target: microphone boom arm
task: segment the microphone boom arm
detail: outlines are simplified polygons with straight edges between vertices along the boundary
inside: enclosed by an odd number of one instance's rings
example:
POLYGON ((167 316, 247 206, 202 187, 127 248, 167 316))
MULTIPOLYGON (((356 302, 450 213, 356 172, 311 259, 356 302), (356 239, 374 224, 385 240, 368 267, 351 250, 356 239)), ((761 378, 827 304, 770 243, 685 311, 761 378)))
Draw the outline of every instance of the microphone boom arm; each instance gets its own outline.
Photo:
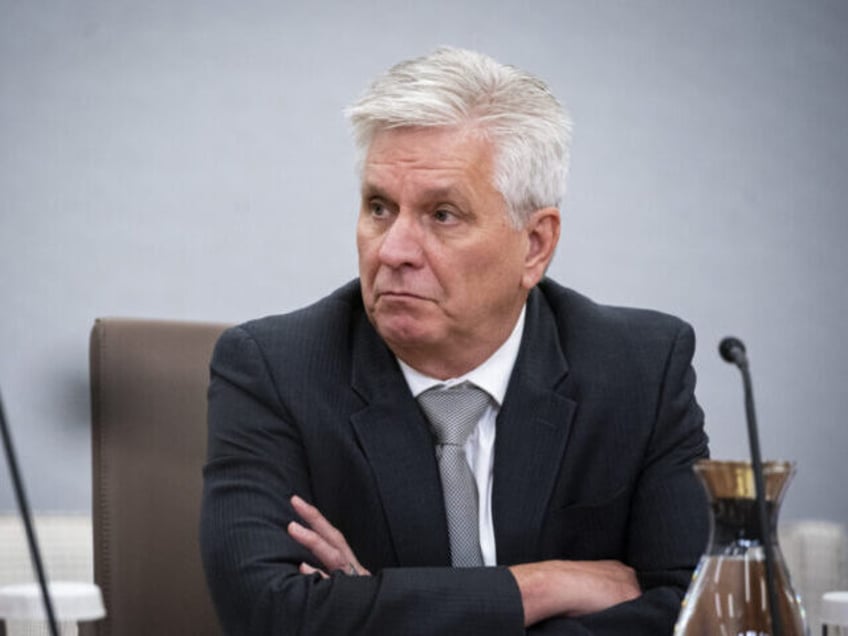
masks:
POLYGON ((782 636, 783 628, 777 600, 777 591, 775 585, 775 573, 772 537, 766 503, 766 491, 760 450, 752 384, 745 347, 741 341, 732 337, 727 337, 720 342, 719 351, 723 359, 739 368, 743 381, 747 427, 756 495, 756 502, 759 520, 759 527, 762 537, 765 560, 767 593, 772 624, 772 636, 782 636))
POLYGON ((59 632, 56 619, 47 584, 45 572, 37 542, 29 506, 23 484, 18 467, 10 432, 8 428, 1 399, 0 401, 0 429, 8 465, 11 476, 20 513, 23 520, 30 553, 34 568, 36 572, 40 587, 48 624, 51 636, 58 636, 59 632))

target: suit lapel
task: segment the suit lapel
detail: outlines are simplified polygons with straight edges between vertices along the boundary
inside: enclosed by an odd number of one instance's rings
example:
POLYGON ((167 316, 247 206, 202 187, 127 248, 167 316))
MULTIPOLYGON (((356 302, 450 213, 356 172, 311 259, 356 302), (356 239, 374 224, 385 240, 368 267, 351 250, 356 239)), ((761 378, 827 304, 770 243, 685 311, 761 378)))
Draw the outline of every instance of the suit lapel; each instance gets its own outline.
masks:
POLYGON ((351 416, 352 425, 371 466, 383 507, 399 565, 408 566, 450 565, 449 543, 441 487, 432 438, 426 423, 393 356, 363 315, 355 328, 352 377, 352 387, 366 403, 365 407, 351 416))
POLYGON ((534 289, 529 298, 522 345, 497 422, 493 483, 493 514, 498 560, 503 565, 535 560, 538 540, 550 497, 557 479, 576 406, 575 402, 561 393, 561 387, 567 372, 567 364, 562 352, 554 318, 540 291, 534 289))

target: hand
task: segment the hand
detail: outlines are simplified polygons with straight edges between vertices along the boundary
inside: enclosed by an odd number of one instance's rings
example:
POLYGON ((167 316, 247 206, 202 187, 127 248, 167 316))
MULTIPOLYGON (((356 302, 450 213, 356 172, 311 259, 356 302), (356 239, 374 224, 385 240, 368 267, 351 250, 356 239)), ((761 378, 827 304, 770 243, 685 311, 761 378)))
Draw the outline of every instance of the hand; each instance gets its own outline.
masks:
POLYGON ((510 570, 515 578, 520 590, 525 617, 525 627, 555 616, 576 616, 600 611, 617 604, 638 598, 641 592, 634 570, 618 561, 607 560, 603 561, 549 561, 511 566, 510 570))
POLYGON ((323 571, 303 562, 298 569, 303 574, 319 573, 323 578, 328 578, 328 572, 337 571, 350 575, 370 576, 370 572, 359 562, 342 533, 331 524, 317 508, 295 495, 290 501, 295 511, 310 527, 306 527, 295 521, 291 521, 287 527, 288 534, 297 542, 309 550, 324 567, 323 571))

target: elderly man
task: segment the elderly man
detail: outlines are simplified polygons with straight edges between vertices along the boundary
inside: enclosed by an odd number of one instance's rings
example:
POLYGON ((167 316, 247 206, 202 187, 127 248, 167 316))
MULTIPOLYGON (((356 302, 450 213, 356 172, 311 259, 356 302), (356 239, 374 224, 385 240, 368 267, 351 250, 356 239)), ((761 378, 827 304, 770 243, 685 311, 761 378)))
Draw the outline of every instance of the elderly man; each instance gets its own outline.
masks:
POLYGON ((209 394, 209 459, 206 467, 201 536, 208 582, 224 628, 230 634, 514 635, 519 634, 669 634, 693 568, 706 541, 705 505, 690 464, 708 453, 701 412, 694 398, 693 332, 684 322, 660 313, 602 306, 543 277, 559 240, 559 204, 567 170, 570 122, 541 80, 474 52, 443 48, 426 57, 399 64, 378 80, 349 111, 361 152, 361 205, 357 229, 360 278, 306 309, 248 323, 225 332, 213 353, 209 394))

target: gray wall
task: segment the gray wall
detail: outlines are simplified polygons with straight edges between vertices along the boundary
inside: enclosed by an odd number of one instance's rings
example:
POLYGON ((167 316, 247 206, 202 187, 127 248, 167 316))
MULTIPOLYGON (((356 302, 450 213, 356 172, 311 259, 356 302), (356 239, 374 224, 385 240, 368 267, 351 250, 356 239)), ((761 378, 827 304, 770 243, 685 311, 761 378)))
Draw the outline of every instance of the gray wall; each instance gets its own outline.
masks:
MULTIPOLYGON (((0 0, 0 382, 35 509, 86 510, 90 504, 87 338, 95 316, 111 315, 235 321, 303 306, 354 275, 357 196, 348 131, 340 113, 373 75, 391 63, 445 43, 476 48, 540 74, 569 106, 578 124, 563 239, 551 275, 603 301, 661 308, 691 320, 700 338, 695 364, 715 457, 747 456, 740 377, 714 353, 717 341, 731 331, 745 339, 752 358, 765 456, 798 460, 798 473, 787 500, 784 517, 820 517, 848 522, 846 430, 842 395, 848 382, 848 346, 844 335, 848 178, 848 4, 837 1, 586 2, 536 1, 314 3, 258 2, 23 2, 0 0)), ((15 507, 4 464, 0 473, 0 511, 15 507)))

